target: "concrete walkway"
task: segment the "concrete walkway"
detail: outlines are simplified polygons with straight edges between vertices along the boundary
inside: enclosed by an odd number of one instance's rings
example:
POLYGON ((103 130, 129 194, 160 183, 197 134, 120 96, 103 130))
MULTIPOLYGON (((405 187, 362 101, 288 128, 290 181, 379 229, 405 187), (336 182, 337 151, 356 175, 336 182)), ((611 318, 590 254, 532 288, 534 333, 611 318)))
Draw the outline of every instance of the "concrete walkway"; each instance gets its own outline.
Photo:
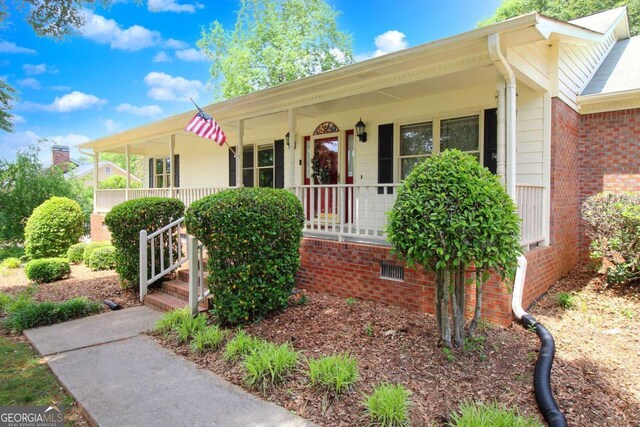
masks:
POLYGON ((310 422, 296 416, 275 404, 263 401, 207 370, 202 369, 161 346, 144 334, 162 314, 146 307, 135 307, 41 328, 27 330, 24 334, 45 358, 49 366, 63 385, 76 400, 92 423, 102 426, 220 426, 292 427, 313 426, 310 422))

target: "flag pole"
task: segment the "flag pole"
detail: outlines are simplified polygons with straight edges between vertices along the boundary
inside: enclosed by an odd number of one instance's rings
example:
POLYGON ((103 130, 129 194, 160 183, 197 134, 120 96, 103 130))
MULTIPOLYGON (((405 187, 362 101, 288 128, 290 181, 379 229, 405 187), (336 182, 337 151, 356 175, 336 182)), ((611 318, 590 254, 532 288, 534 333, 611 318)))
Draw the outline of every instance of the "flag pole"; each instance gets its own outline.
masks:
MULTIPOLYGON (((235 151, 228 143, 225 138, 225 143, 234 156, 234 158, 237 158, 237 154, 235 151)), ((200 111, 202 111, 202 109, 196 104, 194 100, 191 97, 189 98, 196 108, 200 111)))

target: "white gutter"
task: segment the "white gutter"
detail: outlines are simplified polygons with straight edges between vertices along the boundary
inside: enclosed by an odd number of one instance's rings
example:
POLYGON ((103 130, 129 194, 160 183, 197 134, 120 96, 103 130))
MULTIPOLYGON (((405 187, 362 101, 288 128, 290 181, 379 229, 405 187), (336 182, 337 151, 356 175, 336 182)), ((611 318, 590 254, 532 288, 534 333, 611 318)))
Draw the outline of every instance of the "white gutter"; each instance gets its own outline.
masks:
POLYGON ((523 291, 525 280, 527 265, 527 261, 525 255, 520 255, 518 258, 518 266, 515 277, 514 282, 512 301, 512 310, 519 321, 525 315, 527 315, 526 311, 522 308, 523 291))
MULTIPOLYGON (((488 35, 488 47, 490 56, 496 67, 505 80, 506 91, 505 96, 506 111, 505 118, 506 125, 505 136, 505 147, 498 146, 498 162, 501 163, 501 154, 504 159, 504 153, 506 150, 506 191, 515 202, 516 190, 516 183, 515 181, 516 173, 516 80, 515 75, 509 63, 501 51, 500 44, 500 35, 495 33, 488 35)), ((499 136, 497 141, 501 141, 499 136)))

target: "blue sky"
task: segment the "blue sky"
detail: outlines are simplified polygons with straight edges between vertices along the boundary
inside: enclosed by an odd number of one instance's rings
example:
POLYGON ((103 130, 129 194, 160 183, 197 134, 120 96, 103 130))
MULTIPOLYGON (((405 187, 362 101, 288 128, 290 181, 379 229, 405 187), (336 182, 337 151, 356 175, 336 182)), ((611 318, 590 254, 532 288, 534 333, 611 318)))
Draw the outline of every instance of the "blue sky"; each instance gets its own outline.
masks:
MULTIPOLYGON (((233 27, 239 0, 198 1, 194 0, 150 0, 137 3, 125 0, 119 0, 106 10, 100 7, 87 11, 87 23, 78 35, 61 42, 38 37, 24 21, 22 11, 9 9, 11 15, 0 32, 0 75, 18 90, 20 99, 13 110, 16 116, 14 133, 10 134, 0 131, 0 157, 12 159, 17 150, 42 138, 70 146, 191 109, 190 96, 198 99, 201 104, 211 103, 213 95, 209 86, 209 61, 195 48, 202 29, 217 19, 227 28, 233 27)), ((328 0, 341 14, 338 27, 352 35, 354 56, 361 59, 417 45, 472 29, 478 21, 492 14, 501 0, 397 1, 370 0, 366 1, 328 0)), ((41 158, 50 158, 49 147, 42 147, 41 158)))

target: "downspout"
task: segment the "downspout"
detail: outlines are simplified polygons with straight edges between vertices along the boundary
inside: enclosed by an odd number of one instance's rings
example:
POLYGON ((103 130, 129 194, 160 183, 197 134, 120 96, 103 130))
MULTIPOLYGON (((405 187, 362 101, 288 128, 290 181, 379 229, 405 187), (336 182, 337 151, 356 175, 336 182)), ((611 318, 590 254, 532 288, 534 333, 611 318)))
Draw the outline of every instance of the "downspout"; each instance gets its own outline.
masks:
POLYGON ((548 424, 549 427, 567 427, 567 422, 565 417, 559 409, 553 397, 550 384, 550 377, 555 351, 555 345, 554 340, 549 331, 532 316, 522 309, 522 301, 524 284, 527 265, 527 261, 524 255, 518 256, 518 266, 514 282, 512 302, 512 309, 515 315, 525 328, 534 329, 541 342, 541 346, 534 373, 534 389, 537 403, 539 408, 548 424))
MULTIPOLYGON (((515 75, 509 63, 502 53, 500 46, 500 35, 496 33, 488 35, 488 48, 490 56, 496 67, 505 80, 505 101, 502 105, 506 104, 506 113, 504 119, 505 124, 504 126, 505 138, 501 140, 500 129, 498 139, 499 143, 497 149, 498 163, 501 167, 504 162, 505 150, 506 152, 506 190, 510 197, 515 201, 516 195, 516 90, 516 80, 515 75), (505 141, 505 146, 501 146, 503 141, 505 141)), ((502 100, 498 99, 499 106, 502 100)))

